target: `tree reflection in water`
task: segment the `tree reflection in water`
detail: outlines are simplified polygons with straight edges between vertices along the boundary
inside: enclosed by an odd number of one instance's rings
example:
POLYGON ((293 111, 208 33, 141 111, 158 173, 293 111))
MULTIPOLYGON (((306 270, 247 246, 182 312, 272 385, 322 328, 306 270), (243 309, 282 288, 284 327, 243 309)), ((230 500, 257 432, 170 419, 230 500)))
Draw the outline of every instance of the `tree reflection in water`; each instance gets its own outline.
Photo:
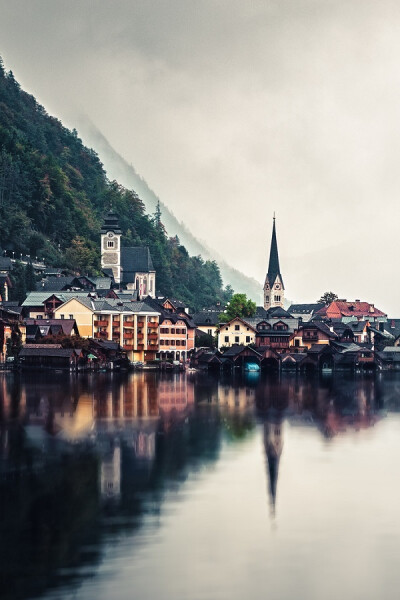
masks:
POLYGON ((375 425, 384 409, 399 410, 399 382, 388 374, 361 378, 328 377, 316 379, 289 375, 265 377, 259 374, 210 376, 206 374, 158 374, 154 373, 77 375, 16 375, 8 373, 0 375, 0 572, 4 598, 26 598, 41 594, 50 587, 70 588, 97 571, 103 559, 103 550, 109 540, 136 530, 147 515, 159 516, 166 492, 181 485, 189 475, 218 460, 222 444, 240 444, 259 426, 263 427, 267 482, 272 516, 276 508, 280 457, 284 453, 283 436, 285 424, 317 428, 326 439, 375 425))

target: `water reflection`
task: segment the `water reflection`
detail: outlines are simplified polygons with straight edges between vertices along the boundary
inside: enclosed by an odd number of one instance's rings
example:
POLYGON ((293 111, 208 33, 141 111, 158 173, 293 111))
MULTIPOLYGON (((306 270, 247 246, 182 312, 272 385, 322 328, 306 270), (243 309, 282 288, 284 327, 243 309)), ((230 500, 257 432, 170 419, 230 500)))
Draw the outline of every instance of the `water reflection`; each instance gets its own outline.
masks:
POLYGON ((264 453, 265 475, 264 486, 273 519, 279 507, 278 478, 285 466, 281 461, 285 455, 284 432, 296 428, 312 429, 328 443, 345 439, 347 434, 373 427, 388 411, 398 411, 400 406, 400 380, 394 375, 360 378, 329 377, 320 379, 301 378, 295 375, 268 378, 252 373, 242 376, 216 377, 203 374, 158 374, 145 372, 127 375, 101 374, 76 376, 67 374, 29 377, 3 373, 0 378, 0 574, 5 598, 24 598, 43 594, 47 589, 72 590, 90 575, 98 574, 107 545, 139 530, 145 519, 153 518, 157 528, 166 497, 207 466, 218 464, 226 448, 237 448, 238 457, 243 444, 260 430, 260 448, 264 453))

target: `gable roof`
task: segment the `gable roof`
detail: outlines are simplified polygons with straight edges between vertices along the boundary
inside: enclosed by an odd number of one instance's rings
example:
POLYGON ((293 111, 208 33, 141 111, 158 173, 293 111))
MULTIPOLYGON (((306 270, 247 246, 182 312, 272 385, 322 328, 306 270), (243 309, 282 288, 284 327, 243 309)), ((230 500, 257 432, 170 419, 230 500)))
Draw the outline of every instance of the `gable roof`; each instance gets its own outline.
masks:
POLYGON ((122 283, 131 283, 135 282, 135 276, 137 272, 141 272, 146 273, 155 271, 153 264, 151 255, 148 247, 121 247, 122 283))
POLYGON ((349 302, 342 300, 336 300, 323 308, 316 314, 324 316, 340 318, 347 317, 368 317, 372 318, 383 317, 388 317, 385 313, 378 309, 372 304, 368 302, 354 301, 356 302, 349 302))
POLYGON ((71 276, 59 276, 61 277, 54 276, 50 276, 46 280, 36 283, 36 291, 60 291, 69 287, 71 287, 73 281, 74 281, 75 277, 71 276))
POLYGON ((244 320, 244 318, 236 317, 234 317, 234 318, 227 322, 223 323, 220 324, 220 329, 225 326, 225 327, 230 325, 235 321, 237 320, 247 327, 249 327, 255 331, 256 331, 255 326, 254 326, 247 321, 244 320))

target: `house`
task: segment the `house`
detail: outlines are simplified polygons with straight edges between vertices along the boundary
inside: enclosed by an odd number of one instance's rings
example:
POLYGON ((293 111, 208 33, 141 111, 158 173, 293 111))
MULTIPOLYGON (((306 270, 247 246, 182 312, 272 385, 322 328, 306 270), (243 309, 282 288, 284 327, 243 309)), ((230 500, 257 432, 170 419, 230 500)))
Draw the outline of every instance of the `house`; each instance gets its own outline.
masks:
MULTIPOLYGON (((85 298, 89 298, 90 296, 87 291, 62 291, 58 292, 44 291, 35 291, 29 292, 22 305, 24 315, 28 318, 35 319, 54 318, 55 310, 66 302, 71 299, 85 298)), ((65 318, 66 314, 59 318, 65 318)), ((75 318, 69 316, 67 318, 75 318)))
POLYGON ((323 322, 313 320, 302 324, 299 327, 294 333, 290 340, 290 347, 299 348, 303 352, 308 349, 310 349, 313 344, 329 344, 331 341, 338 340, 338 335, 332 330, 334 329, 323 322))
POLYGON ((255 344, 256 328, 240 317, 236 317, 229 322, 220 324, 218 332, 218 350, 222 347, 230 347, 236 344, 246 345, 255 344))
POLYGON ((326 306, 322 303, 312 303, 310 304, 293 304, 288 308, 288 312, 294 317, 300 319, 304 322, 310 321, 318 311, 326 306))
POLYGON ((380 370, 400 370, 400 346, 387 346, 382 350, 375 353, 376 361, 377 365, 380 370))
POLYGON ((347 300, 337 300, 324 307, 315 314, 316 317, 322 318, 325 320, 340 320, 344 322, 354 321, 367 320, 371 323, 376 322, 387 322, 387 314, 375 307, 374 304, 366 302, 362 302, 358 299, 353 302, 347 302, 347 300))
POLYGON ((188 313, 182 302, 175 299, 167 298, 158 298, 155 300, 149 296, 144 300, 156 310, 161 312, 160 320, 159 339, 160 350, 157 358, 164 360, 178 360, 182 361, 186 360, 193 351, 195 346, 195 336, 196 326, 192 318, 188 313))
POLYGON ((26 343, 35 342, 44 337, 61 335, 70 337, 71 336, 79 336, 79 331, 75 319, 25 319, 26 335, 26 343))
POLYGON ((20 351, 18 357, 19 365, 23 368, 32 368, 47 369, 51 368, 62 369, 72 369, 77 367, 79 359, 83 358, 81 350, 69 348, 70 349, 63 348, 58 344, 26 344, 20 351))
POLYGON ((193 314, 193 320, 198 330, 203 333, 214 337, 216 336, 219 324, 219 316, 222 312, 220 308, 220 310, 206 310, 193 314))
POLYGON ((289 349, 290 341, 298 327, 298 319, 279 319, 281 318, 273 319, 269 320, 263 320, 256 324, 256 345, 258 348, 265 347, 269 347, 279 351, 284 351, 289 349))

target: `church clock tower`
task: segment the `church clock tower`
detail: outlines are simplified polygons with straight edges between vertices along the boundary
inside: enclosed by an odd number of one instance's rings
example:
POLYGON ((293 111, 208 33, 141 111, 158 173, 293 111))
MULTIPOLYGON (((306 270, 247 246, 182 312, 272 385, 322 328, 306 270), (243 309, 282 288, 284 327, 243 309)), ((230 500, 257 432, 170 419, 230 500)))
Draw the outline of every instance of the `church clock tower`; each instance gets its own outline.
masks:
POLYGON ((264 287, 264 306, 265 310, 279 306, 283 308, 284 302, 284 290, 285 290, 282 276, 280 272, 279 259, 276 235, 275 216, 274 216, 269 262, 268 271, 266 275, 264 287))
POLYGON ((121 281, 121 229, 120 229, 117 216, 111 210, 105 218, 105 219, 101 229, 101 265, 102 269, 111 269, 114 277, 115 282, 119 284, 121 281))

